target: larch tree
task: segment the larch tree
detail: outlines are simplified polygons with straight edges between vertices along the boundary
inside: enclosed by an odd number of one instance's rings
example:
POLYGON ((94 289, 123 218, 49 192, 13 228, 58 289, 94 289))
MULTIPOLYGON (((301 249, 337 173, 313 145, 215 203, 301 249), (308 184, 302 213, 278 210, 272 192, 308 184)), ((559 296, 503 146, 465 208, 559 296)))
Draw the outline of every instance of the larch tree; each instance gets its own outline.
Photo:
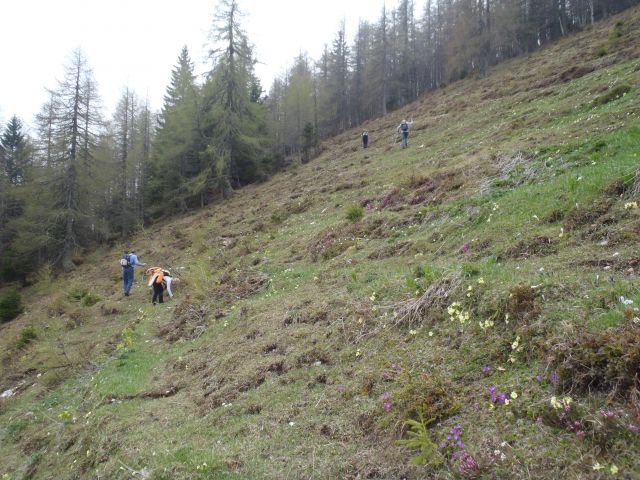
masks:
MULTIPOLYGON (((19 230, 19 239, 16 243, 23 253, 39 251, 50 261, 60 264, 65 271, 75 268, 72 259, 76 250, 89 244, 95 236, 95 226, 93 212, 95 189, 91 187, 96 179, 92 178, 94 142, 100 127, 97 92, 91 70, 83 53, 76 49, 65 67, 64 76, 55 89, 51 91, 51 148, 49 164, 40 165, 37 180, 42 193, 36 201, 27 203, 22 226, 19 230)), ((48 139, 40 139, 40 143, 48 143, 48 139)))
POLYGON ((213 46, 209 52, 213 67, 204 86, 203 119, 203 126, 207 144, 204 152, 206 181, 206 186, 213 192, 218 192, 224 197, 228 196, 236 187, 259 178, 268 167, 266 160, 267 133, 264 106, 256 98, 254 90, 255 77, 253 71, 255 62, 246 35, 240 25, 241 14, 236 0, 222 0, 220 9, 215 18, 211 34, 213 46))

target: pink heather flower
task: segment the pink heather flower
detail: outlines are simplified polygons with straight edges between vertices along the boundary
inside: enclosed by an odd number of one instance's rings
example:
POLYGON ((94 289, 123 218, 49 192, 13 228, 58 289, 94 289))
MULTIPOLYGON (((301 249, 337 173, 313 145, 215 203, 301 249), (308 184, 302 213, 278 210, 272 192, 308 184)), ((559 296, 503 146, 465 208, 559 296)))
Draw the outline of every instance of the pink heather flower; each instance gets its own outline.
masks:
POLYGON ((390 411, 391 407, 391 403, 389 402, 385 402, 384 405, 384 407, 386 411, 390 411))
POLYGON ((615 416, 615 414, 613 411, 603 408, 600 409, 600 414, 605 418, 610 418, 615 416))
POLYGON ((543 379, 541 375, 537 375, 535 378, 538 382, 542 382, 543 379))
POLYGON ((385 391, 383 395, 383 400, 388 400, 390 397, 390 395, 388 391, 385 391))
POLYGON ((478 465, 474 458, 469 453, 465 451, 460 457, 460 461, 459 470, 461 474, 465 475, 470 473, 478 469, 478 465))
POLYGON ((466 254, 467 252, 468 254, 470 250, 468 244, 466 243, 464 243, 462 247, 462 252, 466 254))
POLYGON ((633 433, 637 433, 638 431, 638 427, 634 424, 632 423, 628 425, 628 430, 633 433))

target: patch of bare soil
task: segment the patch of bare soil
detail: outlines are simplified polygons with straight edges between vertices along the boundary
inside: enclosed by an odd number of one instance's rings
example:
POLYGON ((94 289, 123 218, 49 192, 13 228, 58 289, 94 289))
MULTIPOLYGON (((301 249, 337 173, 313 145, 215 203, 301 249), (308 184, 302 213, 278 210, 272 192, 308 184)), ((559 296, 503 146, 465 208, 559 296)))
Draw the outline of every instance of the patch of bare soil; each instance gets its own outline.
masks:
POLYGON ((542 236, 538 236, 528 239, 522 240, 512 247, 507 250, 506 255, 511 258, 521 258, 525 259, 534 256, 545 256, 557 253, 558 249, 555 240, 550 237, 542 236))
POLYGON ((252 270, 242 270, 234 269, 224 273, 220 280, 220 284, 213 290, 213 299, 233 302, 251 296, 265 289, 268 284, 268 277, 264 274, 258 271, 252 270))
POLYGON ((406 241, 401 241, 393 244, 384 246, 374 251, 368 255, 368 259, 383 259, 398 256, 404 255, 412 246, 412 242, 406 241))
POLYGON ((170 322, 160 328, 157 335, 171 342, 174 342, 180 339, 194 339, 203 333, 206 327, 206 320, 207 308, 203 306, 190 303, 186 301, 179 304, 174 310, 173 317, 170 322))
POLYGON ((566 214, 564 219, 563 226, 566 230, 570 231, 578 229, 586 225, 597 224, 603 224, 602 217, 607 214, 613 205, 611 199, 605 199, 586 206, 581 206, 575 207, 566 214))

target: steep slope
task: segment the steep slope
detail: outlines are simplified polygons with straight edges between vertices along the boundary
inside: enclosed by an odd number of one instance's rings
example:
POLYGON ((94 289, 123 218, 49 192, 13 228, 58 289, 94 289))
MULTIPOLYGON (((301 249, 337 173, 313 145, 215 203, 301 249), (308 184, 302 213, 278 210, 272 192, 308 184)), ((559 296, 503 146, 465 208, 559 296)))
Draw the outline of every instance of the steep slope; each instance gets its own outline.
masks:
POLYGON ((122 247, 90 253, 74 274, 54 279, 44 270, 35 286, 23 292, 28 312, 1 328, 0 390, 13 393, 0 401, 0 474, 7 478, 456 478, 604 478, 615 475, 631 479, 640 475, 638 428, 640 347, 638 272, 640 103, 640 10, 634 9, 537 53, 499 66, 486 78, 465 80, 432 93, 400 112, 367 123, 371 148, 359 148, 359 131, 349 131, 327 143, 321 157, 237 192, 228 202, 148 229, 132 241, 143 261, 170 267, 180 279, 175 300, 154 308, 139 277, 131 297, 121 298, 117 263, 122 247), (405 421, 423 419, 428 428, 421 438, 423 466, 409 463, 419 450, 396 442, 408 436, 405 421), (409 149, 400 150, 394 131, 403 114, 414 120, 409 149), (18 348, 28 327, 37 337, 18 348))

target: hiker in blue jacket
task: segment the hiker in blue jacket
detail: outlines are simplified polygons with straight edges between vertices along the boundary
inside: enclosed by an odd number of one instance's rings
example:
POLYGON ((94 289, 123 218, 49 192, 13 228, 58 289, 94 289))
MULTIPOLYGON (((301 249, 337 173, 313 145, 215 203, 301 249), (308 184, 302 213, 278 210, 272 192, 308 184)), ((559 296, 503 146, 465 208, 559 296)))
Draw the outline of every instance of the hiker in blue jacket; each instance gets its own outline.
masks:
POLYGON ((134 266, 145 266, 146 264, 140 262, 134 250, 128 253, 126 251, 120 261, 122 268, 123 292, 125 296, 129 296, 130 290, 131 290, 134 278, 134 266))
POLYGON ((402 138, 402 148, 406 148, 408 145, 408 136, 410 125, 413 122, 409 122, 405 119, 404 118, 398 127, 397 128, 397 132, 401 132, 402 138))

